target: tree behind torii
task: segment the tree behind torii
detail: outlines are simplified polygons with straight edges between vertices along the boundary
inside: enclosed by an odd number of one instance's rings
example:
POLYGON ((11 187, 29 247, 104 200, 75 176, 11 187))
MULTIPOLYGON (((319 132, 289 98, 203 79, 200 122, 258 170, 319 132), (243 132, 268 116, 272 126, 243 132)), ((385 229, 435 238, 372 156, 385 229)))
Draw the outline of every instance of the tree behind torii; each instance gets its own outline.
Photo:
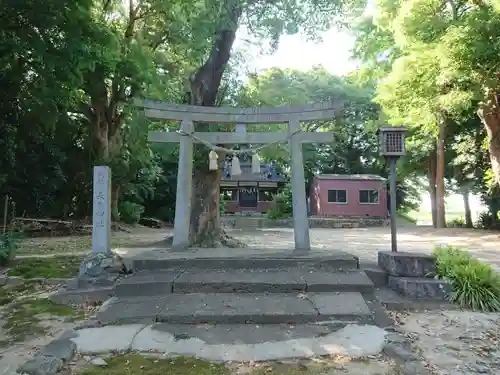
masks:
MULTIPOLYGON (((187 95, 188 104, 203 106, 216 106, 219 96, 224 73, 227 67, 238 28, 243 27, 261 37, 269 37, 273 47, 277 46, 280 35, 301 32, 312 38, 318 37, 321 32, 328 30, 346 9, 354 10, 358 4, 332 0, 305 0, 301 1, 281 0, 208 0, 197 9, 201 9, 197 18, 201 23, 193 33, 194 38, 200 40, 211 40, 210 49, 207 53, 203 63, 190 78, 190 91, 187 95)), ((190 246, 202 247, 236 246, 240 245, 225 234, 220 225, 219 200, 220 171, 208 171, 208 150, 203 146, 196 146, 195 151, 195 159, 190 227, 190 246)), ((201 131, 213 130, 206 124, 199 124, 196 130, 201 131)))

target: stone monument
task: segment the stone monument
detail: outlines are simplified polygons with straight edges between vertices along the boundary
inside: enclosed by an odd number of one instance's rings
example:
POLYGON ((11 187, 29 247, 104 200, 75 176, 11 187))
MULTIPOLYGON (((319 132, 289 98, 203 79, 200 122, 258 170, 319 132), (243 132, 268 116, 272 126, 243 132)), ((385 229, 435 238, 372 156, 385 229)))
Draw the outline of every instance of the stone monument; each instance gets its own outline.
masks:
POLYGON ((110 244, 111 222, 111 172, 109 166, 95 166, 93 170, 93 209, 92 232, 92 253, 82 261, 76 287, 81 288, 96 286, 105 286, 112 285, 119 275, 123 268, 121 260, 117 259, 111 251, 110 244))
POLYGON ((187 248, 189 241, 190 202, 192 187, 193 159, 193 143, 202 143, 210 147, 226 144, 238 144, 267 145, 283 142, 288 142, 291 155, 291 176, 295 246, 295 250, 304 251, 310 250, 309 224, 308 220, 302 147, 302 143, 327 143, 333 141, 333 134, 324 132, 302 132, 300 125, 300 121, 315 121, 330 120, 336 117, 343 106, 338 103, 324 103, 286 108, 220 108, 185 105, 174 105, 156 101, 138 100, 135 105, 145 108, 146 118, 181 122, 180 132, 150 132, 149 137, 150 142, 159 142, 180 143, 173 246, 179 248, 187 248), (285 123, 289 126, 286 132, 194 132, 194 122, 214 123, 257 124, 285 123))
POLYGON ((93 253, 105 253, 110 251, 111 212, 110 206, 111 196, 111 175, 110 168, 106 166, 95 166, 93 172, 93 209, 92 232, 92 249, 93 253))

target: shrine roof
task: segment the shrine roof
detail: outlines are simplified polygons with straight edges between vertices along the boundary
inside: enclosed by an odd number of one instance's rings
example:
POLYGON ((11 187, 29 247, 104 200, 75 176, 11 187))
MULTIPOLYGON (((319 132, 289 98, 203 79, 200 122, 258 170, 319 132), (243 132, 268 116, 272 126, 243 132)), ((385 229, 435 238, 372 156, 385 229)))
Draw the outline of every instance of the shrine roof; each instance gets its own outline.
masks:
POLYGON ((221 178, 222 181, 258 181, 279 182, 283 182, 286 180, 284 176, 276 171, 272 166, 264 164, 261 165, 261 169, 260 173, 252 173, 251 165, 240 165, 241 175, 231 176, 231 167, 230 163, 227 163, 223 170, 223 174, 221 178))
POLYGON ((378 175, 364 174, 319 174, 315 176, 316 179, 325 180, 358 180, 356 181, 368 180, 387 181, 387 179, 383 177, 378 175))

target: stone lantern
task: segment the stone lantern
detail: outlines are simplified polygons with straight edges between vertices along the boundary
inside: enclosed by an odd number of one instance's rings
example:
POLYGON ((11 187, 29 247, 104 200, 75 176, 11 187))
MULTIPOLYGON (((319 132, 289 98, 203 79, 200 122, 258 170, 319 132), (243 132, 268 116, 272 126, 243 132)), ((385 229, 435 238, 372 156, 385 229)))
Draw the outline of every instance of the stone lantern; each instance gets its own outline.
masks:
POLYGON ((379 138, 379 153, 387 159, 390 165, 390 210, 391 232, 391 250, 395 253, 397 250, 397 237, 396 214, 396 175, 397 177, 396 169, 397 159, 406 154, 405 139, 406 127, 384 127, 379 129, 377 133, 379 138))

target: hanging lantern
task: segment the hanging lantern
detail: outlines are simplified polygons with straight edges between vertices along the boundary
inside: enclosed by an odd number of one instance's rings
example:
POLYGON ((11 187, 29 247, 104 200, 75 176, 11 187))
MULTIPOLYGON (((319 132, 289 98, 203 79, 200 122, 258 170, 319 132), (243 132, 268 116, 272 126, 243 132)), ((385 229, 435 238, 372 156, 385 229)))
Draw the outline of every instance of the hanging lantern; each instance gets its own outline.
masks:
POLYGON ((231 168, 231 175, 234 176, 238 176, 242 174, 239 160, 236 154, 234 154, 232 159, 231 168))
POLYGON ((261 167, 261 161, 259 156, 257 153, 253 153, 252 156, 252 173, 256 174, 260 173, 261 167))

